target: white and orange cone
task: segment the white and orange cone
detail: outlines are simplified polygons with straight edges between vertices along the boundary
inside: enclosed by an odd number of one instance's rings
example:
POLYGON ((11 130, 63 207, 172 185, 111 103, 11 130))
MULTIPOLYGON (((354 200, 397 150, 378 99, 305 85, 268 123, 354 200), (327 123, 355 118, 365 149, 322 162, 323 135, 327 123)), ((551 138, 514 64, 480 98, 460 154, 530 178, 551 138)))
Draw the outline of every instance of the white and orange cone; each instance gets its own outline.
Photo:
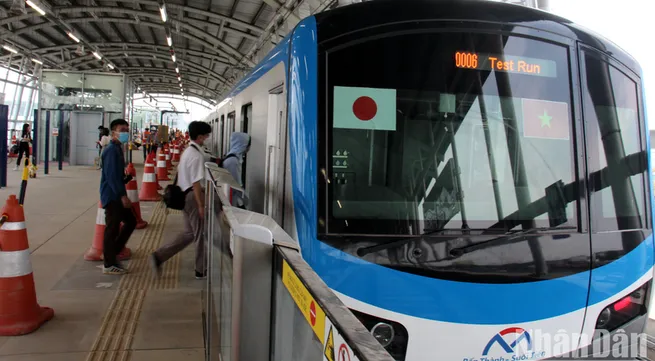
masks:
POLYGON ((47 307, 41 307, 37 302, 35 287, 32 270, 28 240, 25 222, 24 212, 15 195, 10 195, 5 206, 0 213, 7 219, 0 229, 0 336, 15 336, 28 334, 38 329, 46 322, 54 317, 54 310, 47 307))
POLYGON ((167 165, 165 157, 165 154, 163 150, 158 150, 159 152, 157 155, 157 180, 160 181, 169 181, 167 165))
POLYGON ((177 143, 179 143, 180 142, 175 142, 175 144, 173 146, 173 156, 172 161, 175 162, 179 162, 180 160, 180 151, 181 145, 177 143))
MULTIPOLYGON (((101 202, 98 202, 98 209, 96 219, 96 224, 93 242, 91 248, 84 254, 84 259, 88 261, 101 261, 104 259, 103 255, 104 245, 104 234, 106 226, 105 217, 105 211, 102 207, 101 202)), ((131 256, 131 248, 125 247, 118 255, 117 259, 121 261, 129 259, 131 256)))
POLYGON ((137 221, 136 229, 142 229, 147 227, 148 223, 142 219, 139 200, 139 196, 138 187, 136 179, 136 171, 132 163, 129 163, 126 172, 133 177, 130 181, 126 186, 127 193, 130 200, 132 204, 132 208, 136 217, 137 221))
POLYGON ((164 151, 165 153, 166 167, 169 172, 173 168, 172 159, 170 148, 168 144, 165 144, 164 151))
POLYGON ((157 192, 159 186, 155 171, 154 157, 154 153, 150 153, 148 156, 145 164, 143 178, 140 192, 139 193, 139 201, 158 201, 161 199, 161 195, 157 192))

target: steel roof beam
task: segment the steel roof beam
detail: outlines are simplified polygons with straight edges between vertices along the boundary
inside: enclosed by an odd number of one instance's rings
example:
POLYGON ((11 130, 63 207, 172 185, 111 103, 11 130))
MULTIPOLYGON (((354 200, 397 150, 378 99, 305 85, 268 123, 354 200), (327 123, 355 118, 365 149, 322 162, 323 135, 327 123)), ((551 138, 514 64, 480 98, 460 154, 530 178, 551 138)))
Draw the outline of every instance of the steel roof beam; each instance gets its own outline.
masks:
MULTIPOLYGON (((95 12, 102 12, 116 14, 126 14, 132 17, 161 18, 159 13, 130 9, 117 6, 68 6, 66 7, 56 7, 52 9, 55 15, 95 12)), ((261 34, 264 30, 248 23, 234 18, 200 9, 185 6, 181 6, 167 3, 167 8, 174 9, 182 9, 187 12, 207 16, 207 17, 226 21, 229 23, 237 24, 257 34, 261 34)), ((41 18, 37 12, 30 12, 24 15, 13 16, 0 20, 0 26, 12 23, 18 21, 41 18)), ((241 30, 226 26, 223 30, 227 32, 233 32, 241 36, 250 36, 256 39, 256 37, 241 30)), ((148 5, 159 7, 156 1, 124 1, 132 3, 148 3, 148 5)), ((189 23, 178 20, 170 19, 172 24, 180 23, 181 25, 189 23)), ((212 25, 218 25, 218 24, 196 19, 190 19, 212 25)))
MULTIPOLYGON (((207 109, 211 109, 211 103, 209 106, 205 104, 188 99, 185 99, 172 96, 173 95, 168 93, 162 94, 157 94, 157 93, 152 95, 153 98, 158 99, 181 100, 179 101, 187 102, 199 105, 207 109), (163 95, 165 96, 160 96, 163 95)), ((133 100, 137 100, 150 99, 150 94, 147 98, 145 97, 134 98, 133 100)), ((199 100, 204 101, 204 98, 199 100)))
MULTIPOLYGON (((119 51, 121 50, 129 55, 132 51, 147 50, 153 50, 154 46, 157 50, 168 51, 168 46, 138 43, 122 42, 91 42, 90 44, 97 47, 102 51, 119 51), (129 49, 122 49, 126 47, 129 49)), ((209 54, 208 53, 192 49, 178 48, 177 53, 185 56, 186 54, 202 58, 205 60, 212 60, 222 64, 230 65, 229 59, 218 56, 209 54)), ((65 45, 51 46, 32 50, 33 53, 41 54, 44 56, 54 55, 63 49, 75 49, 78 44, 69 44, 65 45)), ((4 56, 0 56, 0 60, 9 56, 9 55, 4 56)))
MULTIPOLYGON (((229 58, 236 62, 244 56, 222 40, 208 35, 206 32, 194 26, 186 24, 184 27, 188 32, 179 32, 180 35, 195 41, 209 48, 220 47, 229 58), (201 39, 206 36, 210 42, 201 39)), ((70 24, 94 22, 112 22, 119 23, 136 24, 136 20, 125 18, 105 18, 96 20, 92 17, 69 18, 65 21, 70 24)), ((40 29, 53 27, 57 25, 47 22, 42 23, 22 28, 15 31, 11 35, 19 35, 40 29)), ((165 30, 165 25, 140 20, 139 25, 165 30)), ((255 65, 251 61, 250 66, 255 65)), ((83 39, 88 41, 92 39, 83 39)))
MULTIPOLYGON (((188 67, 200 72, 206 72, 207 68, 199 64, 187 61, 183 61, 183 67, 188 67)), ((87 60, 80 63, 71 66, 81 66, 91 64, 98 61, 91 55, 81 58, 77 58, 83 60, 87 60)), ((221 75, 214 72, 212 72, 211 75, 213 79, 220 82, 224 82, 226 80, 221 75)), ((118 56, 109 54, 105 54, 106 59, 120 59, 121 57, 119 54, 118 56)), ((132 59, 142 59, 147 60, 152 59, 152 56, 133 56, 132 59)), ((149 68, 152 69, 162 69, 160 68, 149 68)), ((146 67, 144 70, 150 69, 146 67)), ((69 61, 65 63, 71 63, 69 61)), ((159 58, 156 60, 160 60, 159 58)))
MULTIPOLYGON (((159 92, 165 94, 180 94, 180 90, 178 86, 177 88, 172 84, 161 83, 155 82, 140 82, 139 85, 141 87, 141 91, 145 91, 148 93, 159 92)), ((210 103, 215 102, 215 100, 208 96, 202 93, 197 92, 190 89, 185 91, 184 90, 185 96, 194 96, 198 98, 202 99, 210 103)))
MULTIPOLYGON (((131 78, 148 78, 165 79, 169 79, 175 81, 170 84, 177 84, 177 77, 172 75, 161 74, 153 73, 126 73, 127 76, 131 78)), ((215 90, 208 88, 204 86, 199 83, 186 79, 185 80, 185 84, 192 84, 187 88, 193 88, 200 89, 214 96, 218 95, 215 90)))

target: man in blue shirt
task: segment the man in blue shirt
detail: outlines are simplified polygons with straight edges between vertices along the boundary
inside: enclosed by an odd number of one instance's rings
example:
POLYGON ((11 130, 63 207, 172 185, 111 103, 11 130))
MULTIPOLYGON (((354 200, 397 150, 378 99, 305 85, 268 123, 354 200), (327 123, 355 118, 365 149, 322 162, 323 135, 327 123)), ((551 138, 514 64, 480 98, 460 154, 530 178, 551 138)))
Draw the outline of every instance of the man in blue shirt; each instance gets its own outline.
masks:
POLYGON ((131 207, 132 206, 127 194, 125 185, 129 179, 125 175, 125 165, 122 145, 129 141, 129 125, 124 119, 116 119, 110 123, 111 141, 102 154, 102 174, 100 184, 100 198, 101 204, 105 211, 105 218, 106 226, 104 236, 104 263, 103 274, 121 275, 128 272, 118 261, 117 256, 123 250, 136 226, 137 222, 131 207))

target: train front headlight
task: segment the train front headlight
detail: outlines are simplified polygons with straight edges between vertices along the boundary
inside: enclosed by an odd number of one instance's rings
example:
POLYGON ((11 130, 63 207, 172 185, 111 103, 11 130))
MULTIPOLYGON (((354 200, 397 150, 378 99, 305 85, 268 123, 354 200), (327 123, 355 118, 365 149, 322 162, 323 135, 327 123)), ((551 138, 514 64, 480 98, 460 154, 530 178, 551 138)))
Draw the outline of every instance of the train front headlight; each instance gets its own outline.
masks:
POLYGON ((390 345, 394 338, 395 331, 392 326, 385 322, 381 322, 372 327, 370 332, 380 343, 385 348, 390 345))
POLYGON ((649 282, 604 308, 600 313, 597 319, 596 329, 601 329, 609 331, 613 331, 626 323, 639 316, 647 313, 647 308, 646 301, 648 298, 649 282))

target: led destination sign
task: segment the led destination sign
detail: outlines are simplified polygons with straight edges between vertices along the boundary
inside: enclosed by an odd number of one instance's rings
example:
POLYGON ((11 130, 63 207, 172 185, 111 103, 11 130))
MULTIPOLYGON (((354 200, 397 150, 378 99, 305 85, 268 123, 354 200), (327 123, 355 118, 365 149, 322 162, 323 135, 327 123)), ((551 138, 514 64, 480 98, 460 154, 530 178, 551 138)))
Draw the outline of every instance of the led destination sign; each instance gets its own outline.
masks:
POLYGON ((551 60, 505 55, 482 54, 473 52, 455 52, 455 64, 457 68, 493 71, 497 71, 547 77, 557 77, 556 63, 551 60))

